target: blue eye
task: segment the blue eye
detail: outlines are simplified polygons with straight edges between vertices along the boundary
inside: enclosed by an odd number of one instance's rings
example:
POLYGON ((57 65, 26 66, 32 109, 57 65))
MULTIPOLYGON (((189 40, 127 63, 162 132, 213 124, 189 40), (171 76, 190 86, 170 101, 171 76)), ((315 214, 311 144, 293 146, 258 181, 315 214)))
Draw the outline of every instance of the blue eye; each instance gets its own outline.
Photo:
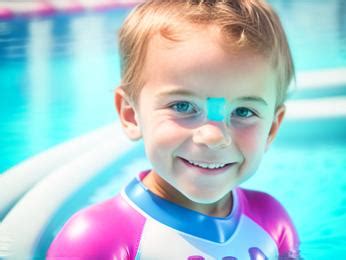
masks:
POLYGON ((196 112, 197 112, 195 108, 190 102, 184 101, 179 101, 181 102, 177 102, 170 106, 171 108, 177 112, 186 114, 190 114, 196 112))
POLYGON ((238 107, 240 108, 235 109, 235 111, 231 114, 237 117, 244 118, 249 118, 256 115, 254 112, 247 108, 243 107, 238 107))

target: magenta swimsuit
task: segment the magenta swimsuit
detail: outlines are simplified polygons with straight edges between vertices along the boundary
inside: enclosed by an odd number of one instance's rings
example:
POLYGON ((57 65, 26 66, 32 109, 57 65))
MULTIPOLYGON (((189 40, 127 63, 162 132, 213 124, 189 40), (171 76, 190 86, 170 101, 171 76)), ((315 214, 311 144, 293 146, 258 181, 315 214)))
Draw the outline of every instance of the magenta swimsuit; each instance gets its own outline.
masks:
POLYGON ((208 216, 177 205, 159 197, 148 190, 141 181, 148 172, 143 172, 128 184, 119 195, 106 201, 77 212, 64 226, 51 245, 47 255, 47 259, 98 259, 121 260, 125 259, 192 260, 217 259, 224 260, 248 259, 252 260, 277 259, 298 259, 298 251, 299 243, 296 231, 287 213, 277 200, 265 193, 238 188, 232 191, 233 199, 233 207, 231 213, 223 218, 208 216))

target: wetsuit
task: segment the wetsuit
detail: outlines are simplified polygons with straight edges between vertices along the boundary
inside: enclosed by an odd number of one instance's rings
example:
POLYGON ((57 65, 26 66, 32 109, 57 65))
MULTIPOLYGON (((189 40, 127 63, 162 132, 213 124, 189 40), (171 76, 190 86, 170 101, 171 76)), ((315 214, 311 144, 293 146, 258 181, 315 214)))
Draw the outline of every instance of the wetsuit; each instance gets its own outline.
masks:
POLYGON ((79 259, 114 259, 121 260, 126 259, 191 260, 218 259, 222 260, 249 259, 253 260, 272 259, 298 259, 298 249, 299 243, 297 234, 288 215, 279 202, 269 195, 261 192, 237 188, 232 191, 233 205, 232 210, 228 216, 221 218, 208 216, 177 205, 159 197, 148 190, 141 181, 148 172, 143 172, 126 186, 119 195, 106 201, 77 212, 65 225, 53 242, 48 252, 48 259, 55 259, 59 257, 69 257, 79 259))

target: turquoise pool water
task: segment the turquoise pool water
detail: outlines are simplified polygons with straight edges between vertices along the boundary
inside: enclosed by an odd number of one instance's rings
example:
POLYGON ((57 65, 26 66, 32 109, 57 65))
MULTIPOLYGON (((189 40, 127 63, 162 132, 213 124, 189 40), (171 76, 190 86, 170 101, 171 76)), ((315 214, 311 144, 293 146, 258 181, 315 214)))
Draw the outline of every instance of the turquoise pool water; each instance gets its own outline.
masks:
MULTIPOLYGON (((129 10, 118 10, 113 12, 103 13, 93 13, 70 16, 59 15, 53 17, 27 20, 20 18, 9 21, 0 21, 0 91, 1 95, 0 124, 0 172, 54 145, 92 130, 116 119, 113 103, 113 90, 119 82, 119 68, 115 32, 129 10)), ((277 197, 285 206, 291 214, 298 229, 302 242, 302 253, 305 259, 342 259, 346 252, 346 234, 344 226, 346 222, 346 153, 345 118, 339 118, 291 122, 284 123, 282 133, 265 158, 257 174, 243 186, 267 191, 277 197)), ((346 9, 344 1, 273 1, 286 28, 298 71, 307 71, 346 67, 346 9)), ((135 165, 130 169, 134 172, 148 165, 143 159, 143 150, 140 144, 130 154, 126 154, 114 164, 118 170, 115 176, 111 168, 103 174, 99 182, 92 183, 88 188, 89 199, 82 203, 76 203, 77 207, 98 201, 114 194, 129 176, 127 165, 135 165)), ((340 95, 346 97, 345 86, 322 93, 329 96, 340 95)), ((302 95, 297 94, 296 99, 315 98, 311 91, 302 95)), ((38 250, 44 251, 50 238, 39 243, 38 250)), ((66 216, 70 213, 64 209, 66 216)))

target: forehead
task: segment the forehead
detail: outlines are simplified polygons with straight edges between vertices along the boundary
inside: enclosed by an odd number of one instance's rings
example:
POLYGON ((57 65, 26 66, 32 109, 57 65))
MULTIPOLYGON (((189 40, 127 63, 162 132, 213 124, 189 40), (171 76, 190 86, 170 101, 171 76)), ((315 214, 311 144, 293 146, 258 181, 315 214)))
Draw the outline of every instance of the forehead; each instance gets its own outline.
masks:
POLYGON ((180 39, 176 41, 169 40, 163 37, 159 34, 154 35, 149 43, 147 52, 145 65, 143 71, 143 78, 145 83, 145 87, 155 89, 159 87, 164 91, 163 86, 166 88, 173 87, 189 88, 191 90, 196 89, 200 94, 209 96, 211 88, 216 96, 225 96, 224 92, 225 88, 229 90, 232 95, 249 95, 253 94, 258 95, 266 91, 273 92, 272 85, 275 85, 275 74, 270 62, 264 57, 248 50, 234 50, 225 47, 219 29, 215 26, 190 26, 181 35, 180 39), (223 93, 217 93, 219 89, 223 93))

